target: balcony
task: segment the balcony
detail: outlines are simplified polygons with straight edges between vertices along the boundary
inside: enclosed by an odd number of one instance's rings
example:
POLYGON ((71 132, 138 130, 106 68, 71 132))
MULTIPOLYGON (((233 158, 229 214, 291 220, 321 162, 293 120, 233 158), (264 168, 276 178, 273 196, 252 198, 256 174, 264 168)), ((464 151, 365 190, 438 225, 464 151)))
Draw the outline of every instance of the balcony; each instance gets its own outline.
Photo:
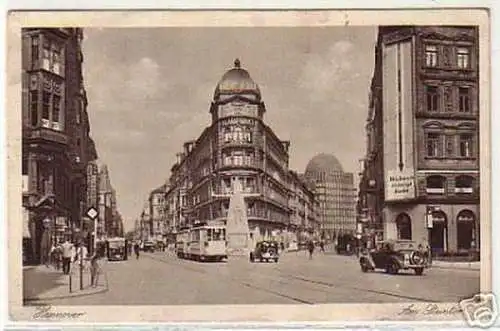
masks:
POLYGON ((54 130, 47 128, 39 127, 41 128, 36 128, 31 130, 27 135, 27 139, 34 141, 42 141, 66 145, 68 144, 68 137, 62 132, 54 130))

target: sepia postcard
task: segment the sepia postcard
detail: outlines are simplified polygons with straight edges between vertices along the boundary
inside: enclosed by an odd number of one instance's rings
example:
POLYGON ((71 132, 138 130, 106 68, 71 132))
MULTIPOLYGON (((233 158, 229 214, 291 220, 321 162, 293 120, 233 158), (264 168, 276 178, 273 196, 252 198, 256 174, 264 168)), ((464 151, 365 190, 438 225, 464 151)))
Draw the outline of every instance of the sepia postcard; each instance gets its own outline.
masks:
POLYGON ((488 11, 476 9, 435 9, 431 10, 287 11, 10 12, 8 19, 7 87, 9 310, 11 321, 45 323, 232 322, 327 322, 332 323, 399 322, 446 323, 452 325, 491 326, 499 313, 492 291, 490 172, 490 44, 488 11))

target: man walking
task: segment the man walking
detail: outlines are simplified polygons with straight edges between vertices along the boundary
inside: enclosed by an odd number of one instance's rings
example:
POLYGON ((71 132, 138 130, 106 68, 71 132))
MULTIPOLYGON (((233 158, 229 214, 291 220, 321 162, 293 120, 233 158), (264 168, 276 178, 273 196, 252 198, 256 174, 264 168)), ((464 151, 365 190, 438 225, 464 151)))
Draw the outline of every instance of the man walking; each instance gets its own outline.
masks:
POLYGON ((310 259, 312 259, 315 246, 313 240, 309 240, 308 244, 309 258, 310 259))
POLYGON ((136 255, 136 259, 139 259, 139 256, 140 252, 139 254, 140 249, 139 244, 136 242, 134 245, 134 251, 136 255))
POLYGON ((63 271, 64 274, 68 274, 70 270, 70 267, 73 249, 73 245, 69 241, 67 237, 64 242, 61 246, 62 253, 63 271))

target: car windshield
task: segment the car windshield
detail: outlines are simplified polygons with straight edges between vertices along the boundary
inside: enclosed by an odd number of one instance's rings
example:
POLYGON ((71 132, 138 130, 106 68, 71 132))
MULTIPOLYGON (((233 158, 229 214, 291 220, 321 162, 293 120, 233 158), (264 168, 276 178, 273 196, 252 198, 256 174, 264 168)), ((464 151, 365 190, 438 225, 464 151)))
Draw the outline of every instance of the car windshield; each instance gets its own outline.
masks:
POLYGON ((409 250, 413 250, 417 249, 417 245, 415 242, 411 241, 399 241, 393 240, 395 241, 388 241, 378 242, 376 246, 377 250, 394 251, 409 250))
POLYGON ((403 250, 412 250, 417 248, 417 246, 415 242, 408 241, 406 242, 398 241, 394 243, 394 250, 398 251, 403 250))
POLYGON ((123 242, 115 241, 113 242, 109 242, 109 248, 112 249, 116 249, 120 248, 125 245, 124 244, 123 242))

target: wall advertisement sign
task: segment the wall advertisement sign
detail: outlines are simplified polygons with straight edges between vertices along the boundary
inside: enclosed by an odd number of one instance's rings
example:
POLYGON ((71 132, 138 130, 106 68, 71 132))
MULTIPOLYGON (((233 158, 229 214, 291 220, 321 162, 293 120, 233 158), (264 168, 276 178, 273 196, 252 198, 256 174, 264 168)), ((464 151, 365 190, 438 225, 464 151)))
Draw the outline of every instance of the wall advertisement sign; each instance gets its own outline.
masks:
POLYGON ((386 177, 385 190, 386 200, 393 201, 412 199, 415 198, 415 179, 414 172, 406 170, 402 171, 397 170, 387 171, 386 177))

